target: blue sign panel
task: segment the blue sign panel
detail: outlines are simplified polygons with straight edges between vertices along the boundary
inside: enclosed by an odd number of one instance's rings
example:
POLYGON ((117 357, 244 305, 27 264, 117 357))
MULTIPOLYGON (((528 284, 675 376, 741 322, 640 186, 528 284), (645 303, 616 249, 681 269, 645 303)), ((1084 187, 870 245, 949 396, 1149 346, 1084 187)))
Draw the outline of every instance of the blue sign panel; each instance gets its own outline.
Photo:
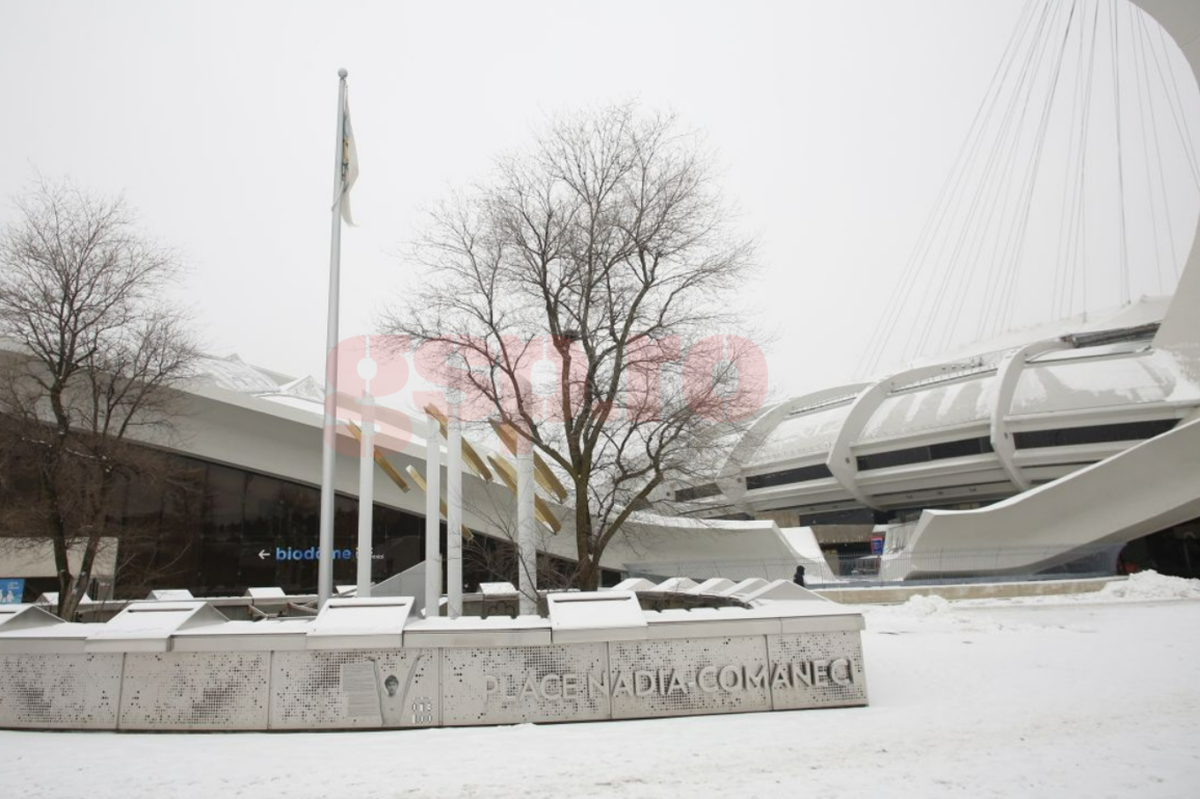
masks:
POLYGON ((20 604, 23 598, 25 579, 5 579, 0 579, 0 604, 20 604))
POLYGON ((880 536, 871 536, 871 551, 872 555, 882 555, 884 551, 884 537, 880 536))

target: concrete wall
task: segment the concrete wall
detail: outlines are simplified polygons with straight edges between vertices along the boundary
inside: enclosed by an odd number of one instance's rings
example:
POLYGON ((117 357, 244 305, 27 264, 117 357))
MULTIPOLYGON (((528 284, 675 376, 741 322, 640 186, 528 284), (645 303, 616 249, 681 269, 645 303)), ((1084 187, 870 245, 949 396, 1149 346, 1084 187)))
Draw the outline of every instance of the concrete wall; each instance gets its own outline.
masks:
POLYGON ((0 727, 42 729, 163 730, 281 730, 424 727, 596 720, 864 705, 868 701, 860 635, 862 616, 821 600, 794 586, 755 586, 756 592, 802 598, 748 600, 754 606, 642 612, 632 593, 567 594, 562 601, 577 608, 561 612, 550 596, 550 617, 409 619, 410 599, 332 600, 315 620, 230 622, 202 603, 143 603, 104 624, 67 624, 33 607, 0 619, 0 727))
POLYGON ((1064 595, 1090 593, 1098 591, 1111 582, 1124 580, 1124 577, 991 583, 968 583, 933 585, 891 586, 818 589, 814 592, 829 600, 846 604, 900 604, 915 596, 938 596, 948 600, 1064 595))

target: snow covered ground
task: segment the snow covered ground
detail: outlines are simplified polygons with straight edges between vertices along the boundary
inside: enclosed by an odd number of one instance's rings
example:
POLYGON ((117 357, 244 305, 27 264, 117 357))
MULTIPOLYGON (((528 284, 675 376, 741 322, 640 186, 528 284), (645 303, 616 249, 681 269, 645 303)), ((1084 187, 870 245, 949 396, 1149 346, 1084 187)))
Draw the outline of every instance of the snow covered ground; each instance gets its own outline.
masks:
POLYGON ((941 797, 1200 797, 1200 583, 1145 574, 1088 596, 950 602, 918 597, 899 607, 866 607, 865 653, 871 704, 868 708, 586 724, 386 732, 206 735, 0 732, 0 786, 6 795, 84 797, 95 799, 274 797, 479 797, 485 799, 552 797, 941 797))

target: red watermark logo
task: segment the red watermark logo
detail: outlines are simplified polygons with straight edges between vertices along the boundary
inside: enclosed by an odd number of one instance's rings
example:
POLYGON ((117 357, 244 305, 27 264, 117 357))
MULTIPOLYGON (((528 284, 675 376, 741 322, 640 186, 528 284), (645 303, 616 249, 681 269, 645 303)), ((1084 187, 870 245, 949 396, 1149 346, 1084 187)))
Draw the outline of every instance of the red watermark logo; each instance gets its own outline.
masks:
POLYGON ((642 337, 628 341, 620 354, 620 377, 613 378, 613 352, 591 357, 580 340, 544 335, 525 338, 510 336, 484 341, 459 336, 417 343, 407 336, 363 335, 343 339, 326 359, 327 388, 336 379, 337 392, 325 397, 326 428, 340 454, 360 455, 360 447, 353 439, 334 434, 339 424, 372 425, 375 446, 402 452, 413 438, 413 418, 378 401, 412 388, 412 405, 421 410, 431 404, 444 414, 456 400, 460 420, 469 423, 492 419, 529 420, 536 424, 560 423, 589 406, 591 413, 627 423, 679 422, 683 416, 715 423, 739 422, 760 410, 767 397, 767 362, 762 352, 752 341, 736 335, 712 335, 685 348, 677 336, 660 339, 642 337))

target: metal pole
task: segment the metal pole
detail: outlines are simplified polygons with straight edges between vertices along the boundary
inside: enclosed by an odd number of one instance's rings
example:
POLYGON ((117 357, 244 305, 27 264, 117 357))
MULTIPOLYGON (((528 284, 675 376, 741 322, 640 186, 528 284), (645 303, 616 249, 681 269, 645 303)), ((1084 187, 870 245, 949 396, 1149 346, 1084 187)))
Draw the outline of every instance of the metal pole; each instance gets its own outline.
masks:
POLYGON ((425 552, 426 618, 439 615, 439 604, 441 596, 440 519, 440 429, 437 419, 427 415, 426 446, 427 450, 425 552))
POLYGON ((447 492, 447 583, 448 615, 452 618, 458 618, 462 613, 463 578, 462 573, 462 436, 458 402, 452 402, 449 406, 450 413, 448 423, 447 492))
POLYGON ((357 597, 371 597, 371 592, 373 509, 373 474, 374 470, 373 447, 374 417, 373 409, 374 403, 369 391, 370 382, 368 379, 361 403, 362 413, 359 488, 357 566, 357 597))
POLYGON ((334 445, 336 436, 337 368, 341 213, 344 185, 342 169, 344 151, 345 103, 347 70, 340 68, 335 147, 334 192, 336 199, 332 209, 331 246, 327 323, 327 356, 323 429, 322 472, 319 536, 318 591, 318 607, 322 607, 332 594, 333 586, 332 560, 334 516, 336 454, 334 445))
POLYGON ((530 443, 522 438, 518 438, 517 471, 517 508, 519 591, 520 615, 537 615, 536 541, 534 510, 534 470, 533 455, 530 443))

